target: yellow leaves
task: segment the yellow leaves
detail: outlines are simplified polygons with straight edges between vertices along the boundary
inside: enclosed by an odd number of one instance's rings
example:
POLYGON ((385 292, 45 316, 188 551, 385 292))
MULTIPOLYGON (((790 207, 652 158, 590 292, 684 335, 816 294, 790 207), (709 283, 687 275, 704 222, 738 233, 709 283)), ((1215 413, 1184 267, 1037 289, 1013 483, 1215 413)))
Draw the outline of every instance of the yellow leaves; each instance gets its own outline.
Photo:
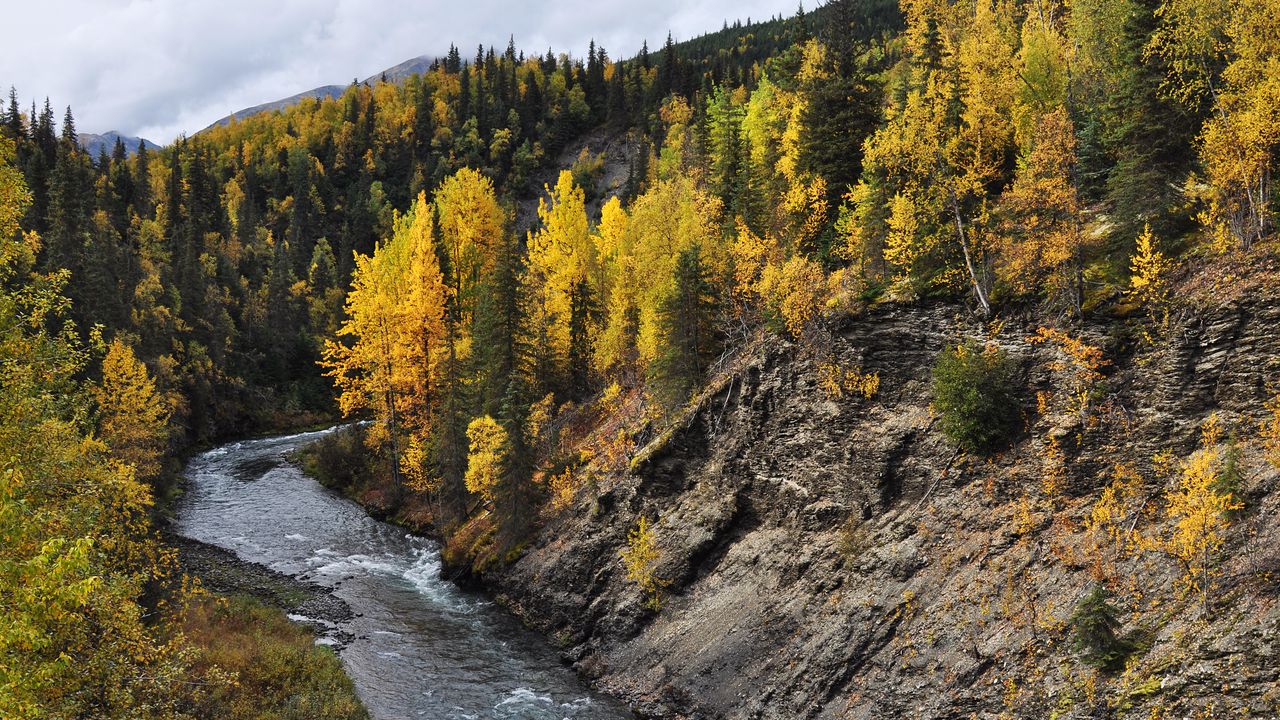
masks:
POLYGON ((730 249, 733 264, 734 280, 733 294, 738 302, 749 302, 755 299, 758 284, 766 266, 775 260, 779 250, 772 240, 755 234, 744 224, 739 222, 737 235, 730 249))
POLYGON ((884 261, 899 271, 898 278, 903 279, 912 274, 920 260, 929 254, 932 249, 932 244, 928 238, 922 236, 920 222, 922 214, 910 191, 895 194, 889 204, 886 222, 888 232, 885 239, 884 261))
POLYGON ((503 478, 507 460, 508 436, 506 430, 490 416, 486 415, 474 419, 468 424, 467 435, 469 443, 468 465, 465 476, 465 483, 468 491, 480 496, 486 503, 493 504, 503 478))
POLYGON ((1044 115, 1060 110, 1066 102, 1069 77, 1074 54, 1067 39, 1054 21, 1051 14, 1029 12, 1023 24, 1021 34, 1021 46, 1017 56, 1018 79, 1014 113, 1018 143, 1026 149, 1034 142, 1031 133, 1044 115))
POLYGON ((440 483, 439 478, 430 475, 427 470, 430 461, 426 438, 420 433, 415 433, 410 438, 400 457, 400 468, 404 478, 404 485, 412 491, 420 493, 433 492, 438 490, 440 483))
POLYGON ((766 305, 782 322, 787 331, 795 338, 800 338, 805 334, 823 306, 826 298, 826 287, 825 276, 817 263, 803 256, 795 255, 780 266, 772 264, 766 265, 757 286, 757 293, 763 298, 766 305))
POLYGON ((1142 305, 1147 311, 1152 320, 1163 322, 1168 316, 1167 306, 1169 299, 1168 276, 1173 266, 1172 262, 1155 247, 1155 240, 1148 224, 1138 239, 1135 252, 1130 261, 1131 279, 1127 295, 1142 305))
POLYGON ((556 439, 551 432, 555 418, 555 393, 547 393, 543 398, 532 405, 529 411, 527 422, 528 437, 532 440, 545 445, 555 445, 556 439))
POLYGON ((722 207, 720 201, 701 190, 691 177, 660 181, 633 203, 628 232, 632 248, 630 263, 635 313, 631 314, 625 303, 619 303, 618 312, 614 312, 615 300, 610 298, 610 326, 619 331, 634 318, 640 364, 645 365, 657 355, 660 338, 657 320, 659 304, 669 291, 678 256, 685 250, 698 245, 702 257, 715 276, 722 276, 725 272, 726 259, 719 226, 722 207))
POLYGON ((1270 415, 1263 422, 1260 429, 1260 437, 1265 458, 1276 468, 1280 470, 1280 394, 1267 403, 1267 409, 1270 415))
POLYGON ((827 396, 833 399, 839 399, 850 393, 858 395, 866 399, 873 398, 880 388, 880 377, 878 372, 865 373, 859 368, 843 368, 833 361, 826 361, 818 364, 817 370, 819 384, 827 396))
MULTIPOLYGON (((1058 358, 1049 363, 1049 369, 1063 377, 1063 387, 1054 392, 1056 404, 1060 403, 1059 409, 1077 418, 1084 430, 1091 427, 1097 422, 1092 414, 1094 395, 1103 377, 1100 369, 1110 364, 1100 349, 1059 330, 1042 327, 1028 340, 1033 344, 1049 343, 1055 347, 1059 354, 1058 358)), ((1051 405, 1042 399, 1039 404, 1043 408, 1051 405)))
MULTIPOLYGON (((445 310, 450 293, 440 269, 434 240, 431 207, 421 193, 409 214, 397 219, 393 236, 376 248, 372 257, 358 255, 350 293, 346 300, 346 319, 338 333, 348 343, 326 340, 320 363, 339 391, 338 404, 345 417, 366 410, 373 410, 377 421, 368 436, 375 446, 385 441, 397 444, 401 424, 407 426, 420 444, 430 432, 431 414, 437 400, 446 345, 445 310)), ((413 470, 410 482, 424 486, 428 481, 413 470)))
MULTIPOLYGON (((538 215, 542 225, 537 232, 529 234, 529 268, 532 284, 537 296, 537 308, 533 313, 535 321, 541 323, 551 354, 562 357, 568 354, 570 342, 571 298, 575 285, 586 282, 593 297, 599 297, 602 292, 602 270, 596 243, 589 234, 584 191, 574 184, 572 173, 566 170, 561 172, 554 190, 546 187, 547 197, 539 200, 538 215)), ((611 220, 617 224, 616 214, 611 220)))
POLYGON ((819 176, 804 175, 793 179, 782 199, 781 207, 790 217, 789 232, 792 248, 811 249, 814 242, 825 226, 829 212, 826 198, 827 194, 827 185, 825 179, 819 176))
POLYGON ((121 462, 132 466, 141 479, 155 478, 161 470, 161 461, 167 442, 167 424, 170 413, 142 362, 137 359, 130 347, 117 338, 110 345, 102 364, 102 380, 93 392, 100 414, 100 435, 110 448, 113 456, 121 462))
POLYGON ((1200 154, 1209 187, 1202 221, 1208 226, 1219 250, 1246 249, 1264 237, 1273 220, 1269 201, 1275 150, 1280 142, 1280 59, 1280 44, 1273 39, 1280 34, 1280 3, 1275 0, 1165 0, 1157 12, 1162 21, 1148 48, 1148 53, 1160 55, 1170 69, 1165 89, 1171 96, 1196 109, 1207 100, 1214 111, 1202 129, 1200 154))
POLYGON ((735 299, 744 306, 759 300, 769 317, 796 339, 805 335, 825 304, 829 293, 825 274, 816 262, 797 254, 784 261, 781 249, 772 238, 757 236, 740 223, 737 237, 731 248, 732 264, 735 278, 734 291, 735 299))
POLYGON ((601 219, 590 239, 594 245, 600 276, 596 281, 601 297, 607 298, 620 275, 620 258, 630 253, 628 238, 629 217, 619 198, 615 195, 605 203, 601 210, 601 219))
POLYGON ((1188 590, 1208 596, 1219 553, 1225 542, 1225 532, 1230 525, 1228 513, 1243 506, 1232 500, 1228 493, 1221 493, 1217 490, 1220 468, 1220 452, 1212 445, 1195 452, 1184 465, 1178 486, 1166 494, 1168 516, 1175 522, 1175 531, 1166 546, 1167 551, 1182 563, 1185 571, 1184 580, 1188 590))
POLYGON ((1005 215, 1002 256, 1005 279, 1020 292, 1042 291, 1061 305, 1078 309, 1081 267, 1086 238, 1082 231, 1081 204, 1070 173, 1076 162, 1076 144, 1074 127, 1065 110, 1059 107, 1039 118, 1030 141, 1030 150, 1024 157, 1012 186, 1001 198, 1001 209, 1005 215))
POLYGON ((13 140, 4 136, 0 141, 0 241, 8 244, 18 233, 19 223, 25 209, 31 201, 31 195, 20 170, 13 165, 15 153, 13 140))
POLYGON ((476 170, 464 168, 445 180, 436 191, 434 200, 440 232, 440 242, 449 261, 451 274, 448 284, 457 296, 459 311, 459 327, 469 327, 476 302, 476 288, 482 277, 492 268, 503 237, 506 215, 498 203, 492 181, 476 170))
POLYGON ((553 475, 548 482, 548 486, 550 497, 550 506, 553 511, 559 512, 569 508, 572 504, 580 484, 572 468, 567 466, 561 474, 553 475))
POLYGON ((656 575, 656 569, 660 556, 656 544, 656 537, 648 518, 642 516, 636 527, 631 530, 628 536, 628 546, 619 553, 626 569, 626 578, 637 585, 645 595, 645 606, 656 612, 660 610, 663 602, 662 592, 671 582, 656 575))
POLYGON ((1090 512, 1086 525, 1091 530, 1104 532, 1112 543, 1116 555, 1141 549, 1145 544, 1136 528, 1137 514, 1142 511, 1139 501, 1143 499, 1142 478, 1133 467, 1119 463, 1112 471, 1112 482, 1106 486, 1090 512))

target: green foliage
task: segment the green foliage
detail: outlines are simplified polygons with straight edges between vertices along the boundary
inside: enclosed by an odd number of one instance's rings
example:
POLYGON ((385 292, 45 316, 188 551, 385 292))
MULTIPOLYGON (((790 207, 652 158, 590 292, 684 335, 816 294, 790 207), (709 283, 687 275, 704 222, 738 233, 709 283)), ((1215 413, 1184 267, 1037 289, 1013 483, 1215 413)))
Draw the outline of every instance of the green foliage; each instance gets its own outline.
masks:
POLYGON ((213 685, 199 698, 193 715, 203 718, 271 718, 275 720, 311 720, 318 717, 335 720, 364 720, 369 717, 334 651, 315 644, 311 631, 288 621, 280 611, 264 606, 252 598, 236 596, 224 599, 209 598, 193 604, 183 615, 181 629, 195 649, 193 669, 198 672, 217 672, 234 679, 234 684, 213 685))
POLYGON ((109 461, 106 446, 85 433, 89 396, 76 380, 87 368, 89 357, 70 324, 63 324, 68 304, 62 293, 67 273, 33 273, 35 235, 16 239, 13 228, 30 198, 10 164, 12 144, 0 137, 0 448, 5 449, 0 460, 0 716, 17 718, 62 717, 129 718, 169 717, 178 712, 185 697, 172 695, 168 679, 186 671, 181 644, 168 642, 154 625, 144 621, 143 593, 146 586, 169 578, 171 557, 159 549, 149 532, 150 491, 136 477, 132 467, 109 461))
POLYGON ((295 458, 305 473, 325 486, 354 496, 370 483, 376 481, 383 468, 378 467, 377 456, 367 451, 364 438, 365 432, 361 426, 350 426, 331 433, 300 449, 295 458))
POLYGON ((1079 654, 1085 663, 1102 670, 1110 672, 1123 668, 1126 659, 1134 650, 1133 643, 1117 634, 1122 624, 1119 618, 1119 611, 1108 602, 1108 593, 1103 585, 1096 583, 1091 592, 1078 603, 1070 619, 1072 649, 1079 654))
POLYGON ((973 342, 946 348, 939 356, 933 368, 934 405, 939 413, 943 431, 950 440, 967 452, 983 454, 992 452, 1009 439, 1018 426, 1019 408, 1015 391, 1016 380, 1013 365, 1004 352, 993 346, 981 349, 973 342))
POLYGON ((717 292, 708 270, 703 262, 700 247, 695 245, 679 254, 671 291, 659 306, 658 318, 663 340, 650 370, 649 380, 657 396, 666 407, 673 407, 687 400, 700 382, 719 352, 720 340, 715 323, 719 302, 717 292))

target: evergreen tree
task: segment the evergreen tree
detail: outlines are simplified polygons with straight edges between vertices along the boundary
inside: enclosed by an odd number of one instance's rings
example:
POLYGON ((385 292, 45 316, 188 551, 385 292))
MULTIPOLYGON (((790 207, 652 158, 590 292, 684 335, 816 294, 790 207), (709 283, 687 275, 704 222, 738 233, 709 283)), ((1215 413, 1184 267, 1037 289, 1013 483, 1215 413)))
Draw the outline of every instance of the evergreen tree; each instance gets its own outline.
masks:
POLYGON ((1117 634, 1121 624, 1118 611, 1108 600, 1108 593, 1103 585, 1095 584, 1090 593, 1081 600, 1071 616, 1072 636, 1072 647, 1086 663, 1103 670, 1111 671, 1120 668, 1132 650, 1132 645, 1117 634))
POLYGON ((655 395, 666 407, 672 408, 687 400, 701 381, 720 351, 720 338, 716 325, 719 301, 710 273, 704 264, 700 245, 695 245, 679 253, 670 292, 661 302, 657 316, 663 340, 657 356, 651 366, 649 379, 655 395))

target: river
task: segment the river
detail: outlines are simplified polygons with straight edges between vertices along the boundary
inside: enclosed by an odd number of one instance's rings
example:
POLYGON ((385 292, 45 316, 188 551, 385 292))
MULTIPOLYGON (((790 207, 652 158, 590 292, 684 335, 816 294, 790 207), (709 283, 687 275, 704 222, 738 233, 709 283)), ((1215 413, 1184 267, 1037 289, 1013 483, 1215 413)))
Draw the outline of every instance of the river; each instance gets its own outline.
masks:
POLYGON ((243 559, 328 588, 351 607, 355 617, 338 625, 301 617, 293 619, 321 626, 321 643, 342 644, 338 654, 372 716, 379 720, 495 718, 601 720, 632 717, 625 707, 587 688, 547 643, 485 597, 467 592, 442 577, 438 543, 372 518, 357 504, 319 485, 286 460, 287 454, 330 430, 234 443, 197 455, 186 467, 187 491, 179 503, 175 530, 182 535, 230 550, 243 559))

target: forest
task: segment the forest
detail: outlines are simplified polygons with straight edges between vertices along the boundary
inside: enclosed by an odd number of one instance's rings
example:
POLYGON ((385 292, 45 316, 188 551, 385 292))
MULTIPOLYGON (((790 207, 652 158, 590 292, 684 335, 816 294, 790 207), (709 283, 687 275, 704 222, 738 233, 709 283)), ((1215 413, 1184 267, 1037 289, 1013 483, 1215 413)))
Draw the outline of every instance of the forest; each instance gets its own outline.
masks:
MULTIPOLYGON (((0 441, 0 714, 9 717, 204 717, 230 701, 215 688, 234 681, 211 658, 213 602, 188 585, 157 532, 183 457, 215 441, 350 419, 368 420, 356 441, 320 448, 321 475, 445 542, 448 562, 479 571, 514 559, 545 516, 627 469, 763 337, 783 337, 815 364, 829 397, 875 397, 882 380, 873 369, 842 364, 833 352, 830 318, 882 303, 954 302, 987 323, 1014 314, 1036 317, 1044 337, 1089 366, 1088 350, 1073 333, 1088 317, 1128 317, 1154 332, 1187 300, 1173 289, 1195 280, 1243 294, 1265 283, 1280 197, 1271 176, 1280 154, 1280 3, 1275 0, 833 0, 810 12, 741 24, 622 59, 593 43, 581 57, 479 46, 473 57, 456 48, 404 82, 353 83, 341 96, 235 120, 159 147, 90 156, 79 146, 73 113, 21 102, 15 88, 0 119, 0 441), (556 162, 592 133, 621 139, 628 152, 624 183, 606 185, 605 158, 584 148, 568 168, 556 162)), ((982 347, 959 345, 936 371, 944 429, 964 451, 981 457, 1014 431, 970 394, 945 391, 998 369, 982 347)), ((1237 508, 1211 467, 1196 469, 1173 512, 1206 524, 1184 538, 1188 573, 1204 589, 1220 517, 1237 508)), ((646 567, 644 522, 625 562, 658 609, 661 587, 646 567)), ((334 694, 329 716, 358 716, 334 694)))

